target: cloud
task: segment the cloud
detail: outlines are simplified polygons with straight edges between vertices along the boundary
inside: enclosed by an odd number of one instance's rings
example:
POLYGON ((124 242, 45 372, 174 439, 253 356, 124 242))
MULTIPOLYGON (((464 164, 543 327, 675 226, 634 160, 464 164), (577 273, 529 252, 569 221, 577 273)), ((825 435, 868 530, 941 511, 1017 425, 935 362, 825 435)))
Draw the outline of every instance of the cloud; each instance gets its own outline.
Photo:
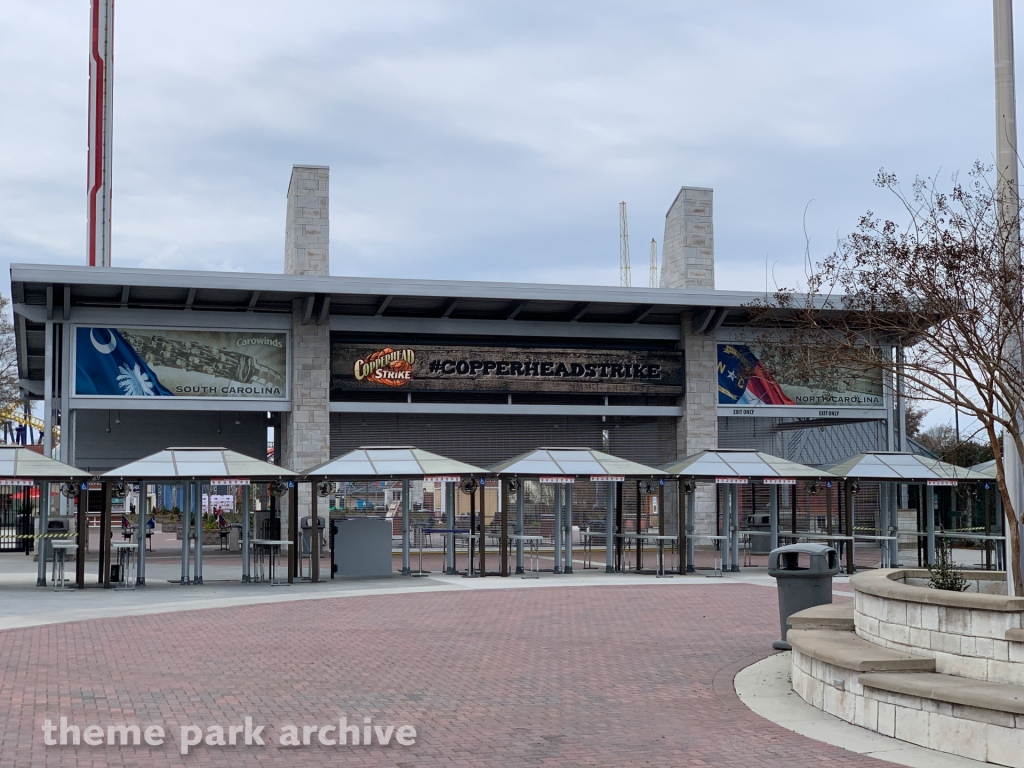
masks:
MULTIPOLYGON (((990 10, 969 0, 892 3, 706 2, 408 2, 403 1, 192 2, 118 4, 115 42, 113 258, 115 265, 281 271, 287 175, 293 162, 331 165, 332 272, 342 274, 614 284, 618 274, 618 201, 628 201, 636 283, 646 285, 647 242, 662 239, 665 212, 681 184, 714 186, 718 288, 763 290, 765 254, 786 281, 802 275, 804 207, 815 252, 822 253, 868 209, 885 211, 888 203, 870 182, 881 165, 907 176, 953 171, 991 157, 994 137, 990 10)), ((88 6, 81 2, 10 0, 0 8, 0 95, 6 108, 0 131, 0 261, 84 262, 85 155, 88 6)))

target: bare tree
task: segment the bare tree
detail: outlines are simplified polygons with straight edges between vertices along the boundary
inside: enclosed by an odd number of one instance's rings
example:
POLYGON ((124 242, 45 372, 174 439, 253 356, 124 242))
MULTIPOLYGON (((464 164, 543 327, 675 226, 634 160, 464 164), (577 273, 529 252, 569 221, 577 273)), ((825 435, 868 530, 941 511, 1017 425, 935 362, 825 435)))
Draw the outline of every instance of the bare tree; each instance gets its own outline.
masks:
POLYGON ((5 413, 13 411, 21 404, 22 400, 19 384, 15 335, 14 327, 9 313, 10 303, 6 297, 0 295, 0 413, 5 413))
POLYGON ((1024 385, 1020 360, 1023 338, 1020 203, 1014 200, 1015 215, 1006 216, 1008 205, 988 179, 989 170, 976 164, 965 184, 955 176, 947 192, 934 181, 917 179, 908 193, 900 187, 895 176, 880 171, 875 184, 893 194, 907 213, 903 225, 866 213, 852 233, 812 271, 805 291, 782 288, 750 308, 755 321, 770 329, 761 341, 764 367, 783 381, 788 377, 815 381, 826 390, 856 371, 881 371, 892 383, 900 376, 910 398, 955 408, 979 422, 982 437, 991 449, 1006 517, 1016 594, 1021 595, 1019 514, 1007 489, 1001 433, 1024 455, 1023 427, 1014 415, 1022 412, 1024 385))

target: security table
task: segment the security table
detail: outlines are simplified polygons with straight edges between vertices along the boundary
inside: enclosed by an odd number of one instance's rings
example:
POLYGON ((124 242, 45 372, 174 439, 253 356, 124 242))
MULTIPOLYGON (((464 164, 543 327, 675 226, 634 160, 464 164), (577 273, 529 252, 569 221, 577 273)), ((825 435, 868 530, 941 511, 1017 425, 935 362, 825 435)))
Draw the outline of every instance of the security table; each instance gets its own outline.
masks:
POLYGON ((598 537, 607 541, 607 533, 603 531, 593 531, 587 530, 581 532, 581 538, 583 546, 584 569, 595 569, 592 563, 593 545, 593 538, 598 537))
POLYGON ((287 540, 253 539, 251 543, 256 557, 257 572, 256 581, 267 581, 269 571, 269 581, 271 586, 287 585, 287 580, 283 581, 275 579, 275 571, 280 570, 280 557, 282 549, 288 549, 293 543, 287 540))
MULTIPOLYGON (((706 575, 709 577, 722 577, 723 573, 722 564, 722 554, 720 549, 713 549, 714 556, 712 574, 706 575)), ((713 542, 720 541, 724 543, 727 547, 731 537, 724 535, 713 535, 691 534, 688 536, 692 540, 705 539, 713 542)))
POLYGON ((509 536, 509 539, 514 542, 522 542, 527 549, 525 557, 529 559, 532 567, 528 569, 524 567, 524 573, 521 578, 539 578, 539 562, 540 558, 539 551, 543 537, 539 535, 522 535, 514 534, 509 536))
MULTIPOLYGON (((892 536, 870 535, 855 534, 853 539, 857 542, 863 541, 868 542, 874 541, 881 542, 898 541, 898 537, 892 536)), ((888 546, 880 546, 881 557, 880 568, 891 568, 891 553, 888 546)))
MULTIPOLYGON (((796 536, 810 541, 817 540, 821 540, 829 542, 843 541, 848 542, 848 546, 855 547, 855 536, 832 534, 820 534, 804 533, 798 532, 796 536)), ((843 566, 843 572, 845 572, 845 566, 843 566)))
MULTIPOLYGON (((450 534, 453 538, 453 547, 454 545, 454 537, 463 534, 469 534, 469 529, 441 528, 432 528, 428 527, 422 529, 422 535, 438 534, 443 536, 443 562, 447 563, 448 539, 450 534)), ((430 573, 428 572, 422 572, 422 540, 421 538, 420 561, 420 569, 421 573, 430 573)))
POLYGON ((136 541, 120 541, 112 543, 112 548, 116 550, 119 580, 116 589, 121 590, 134 590, 137 574, 137 562, 136 557, 138 546, 136 541))
POLYGON ((674 542, 679 538, 675 535, 664 535, 644 533, 630 535, 638 539, 638 546, 643 546, 643 541, 656 541, 658 548, 658 566, 656 570, 656 576, 659 578, 671 578, 672 574, 665 572, 664 563, 664 546, 666 541, 670 541, 674 542))
POLYGON ((470 577, 474 577, 473 562, 473 555, 475 546, 474 541, 479 539, 479 534, 468 532, 455 535, 456 539, 467 539, 466 572, 465 576, 470 577))
POLYGON ((53 550, 53 556, 51 576, 54 586, 54 591, 70 591, 70 588, 66 586, 66 577, 65 573, 66 559, 66 555, 69 551, 73 553, 77 551, 78 545, 72 541, 66 540, 54 540, 49 544, 53 550))

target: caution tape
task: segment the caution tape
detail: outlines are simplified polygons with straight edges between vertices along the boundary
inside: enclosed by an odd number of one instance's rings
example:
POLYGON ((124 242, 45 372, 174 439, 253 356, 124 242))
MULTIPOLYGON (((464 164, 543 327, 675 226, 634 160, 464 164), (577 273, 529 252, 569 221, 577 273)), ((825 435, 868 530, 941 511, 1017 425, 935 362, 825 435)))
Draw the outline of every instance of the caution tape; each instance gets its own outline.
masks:
MULTIPOLYGON (((13 536, 13 538, 22 539, 32 538, 33 539, 48 539, 71 538, 75 537, 78 534, 72 533, 62 533, 58 534, 21 534, 13 536)), ((4 537, 0 536, 0 538, 7 538, 9 537, 4 537)))

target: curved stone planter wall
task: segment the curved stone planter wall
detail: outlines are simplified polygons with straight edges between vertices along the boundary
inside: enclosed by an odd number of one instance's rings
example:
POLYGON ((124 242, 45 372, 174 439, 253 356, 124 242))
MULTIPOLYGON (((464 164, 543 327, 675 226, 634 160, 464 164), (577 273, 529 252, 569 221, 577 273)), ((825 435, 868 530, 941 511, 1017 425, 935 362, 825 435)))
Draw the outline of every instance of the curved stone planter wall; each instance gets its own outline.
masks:
POLYGON ((994 593, 1004 588, 1003 576, 983 571, 964 574, 973 582, 974 592, 954 593, 926 588, 928 572, 911 568, 861 573, 851 579, 856 601, 848 607, 855 628, 829 629, 828 618, 834 622, 838 606, 816 607, 794 615, 787 638, 793 647, 792 682, 794 691, 810 704, 843 720, 908 742, 955 755, 1017 768, 1024 768, 1024 600, 994 593))
POLYGON ((1006 639, 1008 630, 1021 630, 1024 613, 1024 599, 986 593, 1005 586, 1005 577, 991 572, 966 572, 965 576, 981 587, 981 592, 956 593, 927 588, 928 571, 904 570, 859 573, 850 579, 855 591, 855 628, 859 636, 878 645, 907 653, 933 657, 939 673, 994 682, 1024 685, 1024 643, 1006 639))

